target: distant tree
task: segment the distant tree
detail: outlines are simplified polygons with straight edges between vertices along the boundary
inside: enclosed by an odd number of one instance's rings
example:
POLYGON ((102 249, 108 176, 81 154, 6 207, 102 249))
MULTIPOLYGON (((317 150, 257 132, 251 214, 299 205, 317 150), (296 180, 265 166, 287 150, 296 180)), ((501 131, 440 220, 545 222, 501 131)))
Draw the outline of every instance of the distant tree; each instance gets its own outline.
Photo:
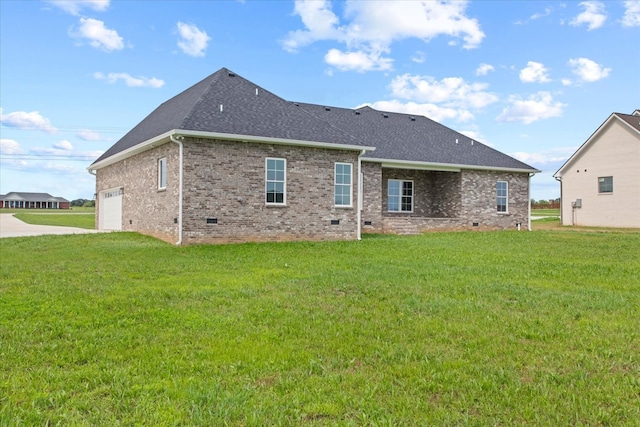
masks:
POLYGON ((81 206, 86 207, 95 207, 95 200, 86 200, 84 204, 81 206))
POLYGON ((71 201, 70 204, 70 206, 77 206, 79 207, 84 205, 89 200, 80 198, 81 199, 76 199, 71 201))

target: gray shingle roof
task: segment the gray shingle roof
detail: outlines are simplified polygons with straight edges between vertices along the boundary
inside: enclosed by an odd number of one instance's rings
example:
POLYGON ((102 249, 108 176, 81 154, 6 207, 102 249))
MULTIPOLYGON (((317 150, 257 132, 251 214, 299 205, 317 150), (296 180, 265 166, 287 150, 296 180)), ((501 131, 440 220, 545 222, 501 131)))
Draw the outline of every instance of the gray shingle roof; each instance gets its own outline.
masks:
POLYGON ((635 130, 640 131, 640 115, 632 114, 613 113, 617 116, 626 122, 634 128, 635 130))
POLYGON ((285 100, 226 69, 223 68, 162 104, 100 157, 94 164, 151 139, 173 130, 185 130, 314 142, 332 143, 377 148, 372 152, 368 152, 364 157, 373 161, 377 159, 489 167, 536 171, 532 167, 476 141, 472 144, 470 138, 425 117, 378 111, 366 106, 357 110, 291 102, 285 100))
POLYGON ((346 131, 363 139, 376 148, 374 152, 368 152, 362 157, 368 159, 380 159, 400 161, 411 161, 440 164, 445 164, 535 170, 535 169, 511 157, 423 116, 379 111, 367 106, 356 110, 301 103, 295 103, 300 107, 346 131))

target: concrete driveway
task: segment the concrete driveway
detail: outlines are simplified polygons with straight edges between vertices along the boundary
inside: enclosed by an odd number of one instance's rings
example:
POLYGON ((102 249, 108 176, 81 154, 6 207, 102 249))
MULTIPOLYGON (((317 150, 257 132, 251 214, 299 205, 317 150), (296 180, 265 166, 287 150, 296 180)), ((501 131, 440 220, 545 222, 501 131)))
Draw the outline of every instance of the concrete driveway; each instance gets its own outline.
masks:
POLYGON ((0 238, 33 236, 42 235, 48 235, 53 234, 57 235, 70 234, 76 234, 99 233, 105 231, 87 229, 72 227, 55 226, 33 225, 25 223, 17 219, 11 214, 0 214, 0 238))

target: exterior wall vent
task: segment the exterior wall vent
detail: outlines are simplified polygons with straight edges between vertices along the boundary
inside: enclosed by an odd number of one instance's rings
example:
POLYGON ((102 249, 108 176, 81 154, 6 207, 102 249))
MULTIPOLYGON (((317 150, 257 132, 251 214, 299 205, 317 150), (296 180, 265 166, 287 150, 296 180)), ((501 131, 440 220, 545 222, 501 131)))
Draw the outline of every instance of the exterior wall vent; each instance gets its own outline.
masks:
POLYGON ((218 219, 216 218, 206 218, 206 223, 209 224, 216 224, 218 223, 218 219))
POLYGON ((372 221, 364 221, 364 225, 366 226, 370 226, 372 225, 372 221))
POLYGON ((479 223, 477 222, 473 222, 472 225, 474 227, 478 227, 479 225, 479 223))
POLYGON ((340 220, 331 220, 331 225, 338 225, 340 224, 340 220))

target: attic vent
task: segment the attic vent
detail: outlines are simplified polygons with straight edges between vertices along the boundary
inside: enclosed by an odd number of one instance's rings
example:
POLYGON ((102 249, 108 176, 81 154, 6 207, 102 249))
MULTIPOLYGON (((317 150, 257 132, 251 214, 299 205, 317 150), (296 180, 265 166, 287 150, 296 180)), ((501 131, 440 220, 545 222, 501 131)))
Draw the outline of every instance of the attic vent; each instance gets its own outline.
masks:
POLYGON ((416 120, 415 117, 411 116, 410 119, 411 121, 415 121, 416 120))
POLYGON ((329 107, 325 107, 325 111, 329 111, 332 109, 329 107))
POLYGON ((355 111, 353 112, 357 115, 360 115, 362 113, 359 111, 355 111))
POLYGON ((235 77, 236 75, 235 73, 231 72, 229 72, 228 75, 230 77, 235 77))
POLYGON ((388 114, 384 113, 381 115, 385 118, 388 118, 389 117, 388 114))

